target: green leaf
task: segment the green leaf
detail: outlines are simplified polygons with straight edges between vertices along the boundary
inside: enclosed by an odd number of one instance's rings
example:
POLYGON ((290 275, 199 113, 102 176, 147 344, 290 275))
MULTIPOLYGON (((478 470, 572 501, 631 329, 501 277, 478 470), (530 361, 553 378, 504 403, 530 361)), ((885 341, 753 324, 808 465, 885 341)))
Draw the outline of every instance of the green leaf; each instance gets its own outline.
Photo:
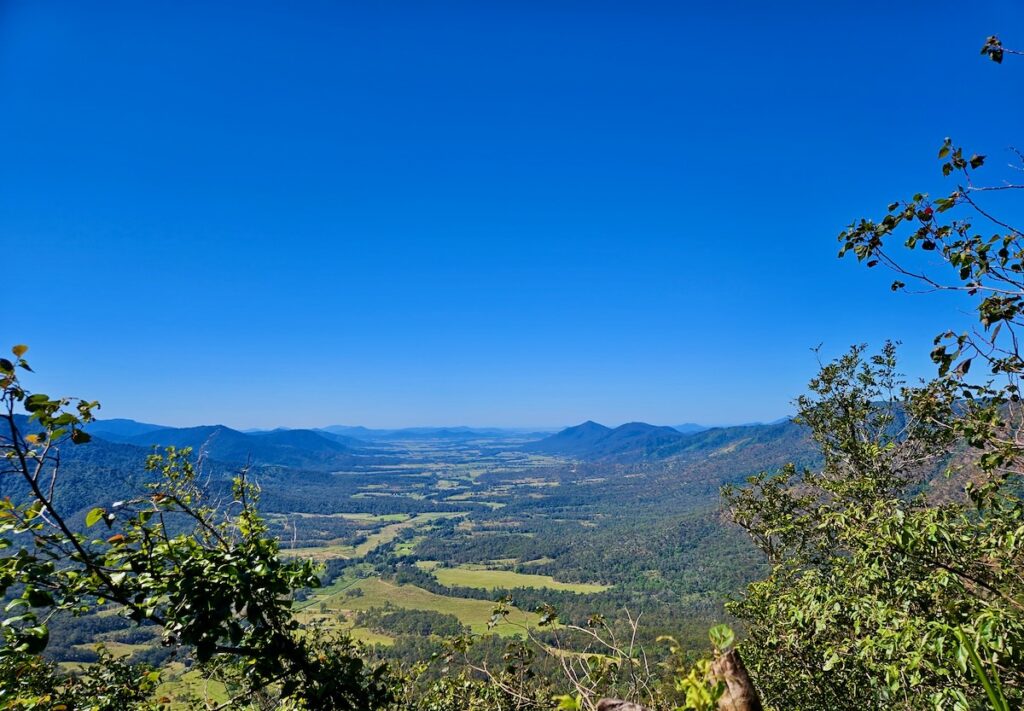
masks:
POLYGON ((960 376, 966 375, 969 371, 971 365, 972 359, 968 358, 959 363, 955 370, 955 373, 960 376))
POLYGON ((94 525, 102 518, 105 513, 105 509, 98 507, 90 510, 86 516, 85 521, 86 526, 90 527, 94 525))
POLYGON ((28 346, 23 344, 19 344, 12 347, 12 352, 16 358, 21 358, 28 349, 28 346))
POLYGON ((45 607, 54 605, 54 600, 51 594, 44 590, 32 589, 26 591, 25 596, 30 606, 35 607, 45 607))
POLYGON ((91 441, 91 436, 83 430, 75 428, 71 433, 71 441, 75 444, 82 444, 91 441))
MULTIPOLYGON (((41 410, 47 407, 50 403, 48 396, 44 394, 34 394, 26 398, 24 405, 25 410, 31 413, 41 410)), ((1 365, 4 359, 0 359, 0 363, 1 365)))
POLYGON ((27 654, 38 654, 45 650, 49 639, 49 634, 48 629, 44 626, 40 625, 33 627, 27 628, 21 631, 22 641, 22 646, 27 654))
POLYGON ((733 645, 735 641, 735 635, 732 629, 728 625, 720 624, 712 627, 709 631, 709 636, 710 640, 716 649, 723 652, 729 650, 733 645))
POLYGON ((9 612, 14 609, 18 607, 25 607, 30 606, 29 600, 23 597, 21 598, 15 598, 8 602, 4 608, 4 612, 9 612))
POLYGON ((989 677, 973 645, 962 630, 956 628, 954 632, 960 643, 960 649, 958 655, 962 654, 968 658, 977 678, 981 683, 990 701, 993 711, 1009 711, 1009 705, 998 682, 998 676, 994 684, 989 677))

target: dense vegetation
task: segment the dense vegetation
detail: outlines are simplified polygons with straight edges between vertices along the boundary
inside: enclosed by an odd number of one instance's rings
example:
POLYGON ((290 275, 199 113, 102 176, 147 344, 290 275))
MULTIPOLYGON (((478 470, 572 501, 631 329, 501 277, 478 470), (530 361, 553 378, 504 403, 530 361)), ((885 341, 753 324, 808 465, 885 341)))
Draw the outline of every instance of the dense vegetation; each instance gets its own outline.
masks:
MULTIPOLYGON (((1018 708, 1024 698, 1024 501, 1020 498, 1024 414, 1020 406, 1019 376, 1024 370, 1017 335, 1024 313, 1024 234, 980 203, 988 191, 1012 192, 1022 187, 1010 181, 987 188, 978 181, 986 156, 970 154, 947 139, 939 151, 942 173, 958 182, 951 192, 934 200, 923 194, 889 204, 881 220, 858 220, 840 235, 841 255, 852 254, 869 267, 883 266, 895 271, 894 292, 915 286, 961 294, 977 311, 976 327, 939 334, 931 355, 938 368, 938 378, 912 387, 900 380, 893 345, 868 358, 861 347, 823 368, 799 402, 799 420, 810 428, 825 460, 819 469, 790 468, 780 476, 758 475, 743 489, 725 490, 732 515, 768 557, 772 572, 729 607, 746 623, 748 638, 742 647, 767 702, 777 708, 1018 708), (960 494, 935 496, 926 485, 939 469, 960 485, 960 494), (940 256, 940 264, 916 258, 919 251, 940 256)), ((1000 63, 1006 51, 994 36, 981 52, 1000 63)))

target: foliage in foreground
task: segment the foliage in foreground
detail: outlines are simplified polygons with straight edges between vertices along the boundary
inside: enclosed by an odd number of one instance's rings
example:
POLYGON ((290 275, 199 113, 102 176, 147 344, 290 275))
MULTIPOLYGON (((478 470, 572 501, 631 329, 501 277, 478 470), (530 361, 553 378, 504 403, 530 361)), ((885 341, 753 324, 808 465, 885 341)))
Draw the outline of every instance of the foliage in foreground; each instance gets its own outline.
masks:
MULTIPOLYGON (((28 687, 71 691, 95 676, 62 674, 48 665, 30 666, 30 657, 45 651, 48 641, 47 621, 55 614, 83 615, 108 602, 115 603, 133 622, 160 628, 163 646, 185 648, 194 660, 229 681, 239 702, 269 695, 311 708, 368 709, 380 707, 394 695, 381 679, 385 668, 368 666, 347 641, 299 627, 291 611, 293 592, 320 584, 312 562, 284 560, 256 510, 257 490, 242 473, 235 479, 230 502, 220 509, 206 502, 189 452, 172 449, 151 456, 146 467, 153 480, 144 496, 119 502, 110 510, 95 508, 84 518, 89 536, 72 528, 55 496, 62 444, 81 445, 90 441, 84 429, 98 403, 27 392, 17 372, 31 370, 24 358, 26 346, 14 346, 14 360, 0 358, 0 426, 0 476, 20 478, 24 494, 0 503, 0 594, 8 597, 1 650, 6 688, 17 688, 26 679, 36 679, 28 687), (50 684, 36 683, 50 673, 50 684)), ((18 691, 18 696, 4 695, 3 703, 11 708, 31 708, 44 702, 18 691)), ((42 708, 61 706, 50 698, 42 708)), ((98 708, 119 708, 119 700, 98 708)))
POLYGON ((817 396, 800 398, 800 418, 810 426, 826 457, 821 471, 789 469, 778 476, 756 476, 747 488, 725 490, 732 515, 773 563, 770 577, 751 586, 746 596, 730 608, 748 626, 744 653, 767 700, 777 708, 973 708, 986 696, 970 660, 977 654, 992 679, 1001 680, 1013 700, 1018 700, 1024 676, 1024 581, 1019 574, 1024 557, 1024 507, 1006 480, 985 477, 971 499, 936 505, 928 500, 926 482, 956 454, 954 431, 938 424, 955 416, 949 391, 933 386, 916 389, 898 387, 892 348, 865 362, 859 348, 824 369, 811 388, 817 396))
POLYGON ((61 672, 57 665, 38 656, 24 652, 16 652, 0 655, 0 709, 112 709, 149 708, 158 706, 150 701, 160 680, 160 672, 142 665, 130 665, 101 649, 99 659, 88 675, 61 672))
MULTIPOLYGON (((730 606, 749 632, 744 650, 767 701, 776 708, 983 708, 1007 709, 1024 703, 1024 502, 1020 499, 1024 436, 1019 380, 1024 369, 1017 334, 1024 322, 1024 232, 994 214, 981 198, 995 193, 1007 201, 1022 187, 1011 180, 992 186, 979 185, 976 176, 987 158, 964 151, 947 138, 939 152, 943 175, 958 179, 953 192, 933 200, 923 193, 890 204, 881 220, 860 219, 840 235, 841 255, 851 254, 869 267, 884 266, 896 273, 893 292, 919 286, 926 292, 954 292, 976 309, 977 325, 966 331, 940 334, 931 355, 939 370, 936 380, 909 388, 897 375, 894 346, 868 359, 860 347, 824 368, 798 403, 799 419, 809 427, 825 458, 820 472, 790 467, 778 477, 762 473, 742 489, 728 488, 723 492, 733 518, 770 559, 772 573, 730 606), (948 495, 955 486, 935 486, 935 475, 945 469, 964 495, 948 495)), ((981 52, 999 64, 1006 54, 1017 54, 991 36, 981 52)))

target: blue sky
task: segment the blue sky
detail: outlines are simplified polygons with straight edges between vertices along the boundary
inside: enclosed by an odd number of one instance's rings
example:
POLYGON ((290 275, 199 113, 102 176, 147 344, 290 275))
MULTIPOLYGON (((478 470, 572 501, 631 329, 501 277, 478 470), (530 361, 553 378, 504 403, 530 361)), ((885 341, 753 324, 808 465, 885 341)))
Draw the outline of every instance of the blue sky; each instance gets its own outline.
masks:
POLYGON ((106 415, 177 424, 221 422, 238 427, 327 425, 565 425, 583 420, 720 423, 772 419, 785 413, 816 367, 810 346, 836 355, 852 343, 901 339, 909 373, 924 374, 931 336, 963 319, 949 301, 890 294, 887 277, 836 259, 835 236, 847 222, 918 190, 945 190, 933 156, 945 135, 996 156, 1020 136, 1022 70, 983 61, 977 53, 988 33, 1024 46, 1024 13, 1017 2, 713 2, 160 2, 91 3, 8 0, 0 5, 0 235, 10 310, 0 326, 1 341, 29 343, 39 389, 100 398, 106 415))

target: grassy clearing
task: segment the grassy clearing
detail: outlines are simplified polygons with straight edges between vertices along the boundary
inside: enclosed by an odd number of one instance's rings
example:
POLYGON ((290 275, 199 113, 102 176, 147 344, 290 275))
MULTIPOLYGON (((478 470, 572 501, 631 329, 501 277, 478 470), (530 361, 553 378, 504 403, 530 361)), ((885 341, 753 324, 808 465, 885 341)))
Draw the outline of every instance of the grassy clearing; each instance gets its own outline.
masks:
POLYGON ((474 566, 465 565, 453 568, 436 568, 432 570, 433 575, 442 585, 480 588, 489 590, 519 588, 541 588, 585 594, 602 592, 611 586, 589 583, 564 583, 545 575, 526 574, 505 570, 484 569, 474 566))
POLYGON ((294 517, 306 519, 328 518, 339 518, 361 522, 373 522, 392 523, 404 521, 410 518, 409 514, 399 513, 392 514, 346 513, 318 514, 299 512, 285 515, 274 515, 281 518, 294 517))
POLYGON ((403 490, 401 491, 362 491, 352 495, 351 499, 363 499, 373 497, 383 497, 406 498, 419 501, 425 500, 426 497, 422 494, 403 490))
MULTIPOLYGON (((488 633, 487 624, 496 605, 488 601, 448 597, 435 594, 412 585, 398 585, 375 577, 358 581, 354 586, 362 591, 362 596, 350 597, 340 594, 316 600, 317 604, 324 601, 329 612, 364 610, 374 607, 382 607, 387 602, 404 609, 427 610, 454 615, 475 633, 488 633)), ((538 615, 514 609, 507 619, 516 625, 535 626, 539 619, 538 615)), ((523 630, 510 624, 502 624, 491 631, 505 637, 521 635, 523 630)))
POLYGON ((363 557, 380 546, 392 542, 405 528, 415 528, 441 518, 456 517, 466 515, 461 512, 432 512, 420 514, 414 517, 409 517, 403 514, 391 515, 403 517, 394 523, 384 526, 376 533, 369 535, 366 541, 357 546, 343 545, 332 545, 286 549, 282 550, 282 554, 288 557, 309 558, 319 562, 333 558, 341 558, 350 559, 363 557))
POLYGON ((286 557, 291 558, 297 558, 310 559, 319 562, 334 558, 340 558, 349 559, 357 556, 355 547, 348 545, 328 545, 326 546, 293 548, 282 550, 281 554, 286 557))
POLYGON ((364 628, 358 627, 352 627, 348 630, 353 639, 368 645, 392 646, 396 639, 388 635, 364 628))
POLYGON ((165 696, 171 699, 170 708, 175 709, 190 709, 195 707, 191 702, 197 698, 209 708, 230 701, 224 684, 204 678, 196 671, 180 672, 184 669, 179 663, 171 666, 177 668, 180 674, 157 686, 155 697, 159 698, 165 696))
POLYGON ((476 497, 484 495, 476 492, 464 492, 447 497, 443 500, 458 503, 467 503, 478 504, 487 506, 493 510, 505 507, 506 503, 491 501, 476 497))
POLYGON ((550 563, 555 562, 555 559, 548 557, 542 557, 536 559, 522 562, 521 565, 526 566, 542 565, 550 563))
POLYGON ((304 624, 319 624, 327 628, 340 629, 348 633, 352 639, 367 645, 392 646, 395 642, 395 637, 362 627, 357 627, 350 618, 351 614, 347 613, 329 612, 325 613, 305 611, 300 617, 304 624), (346 619, 340 620, 338 615, 345 615, 346 619))
POLYGON ((396 555, 412 555, 417 545, 425 539, 425 536, 417 536, 410 540, 396 544, 393 550, 396 555))
POLYGON ((96 641, 82 644, 74 645, 74 648, 83 651, 95 651, 98 646, 103 645, 107 651, 116 657, 127 658, 138 652, 144 652, 151 648, 151 645, 145 644, 132 644, 106 639, 97 639, 96 641))

